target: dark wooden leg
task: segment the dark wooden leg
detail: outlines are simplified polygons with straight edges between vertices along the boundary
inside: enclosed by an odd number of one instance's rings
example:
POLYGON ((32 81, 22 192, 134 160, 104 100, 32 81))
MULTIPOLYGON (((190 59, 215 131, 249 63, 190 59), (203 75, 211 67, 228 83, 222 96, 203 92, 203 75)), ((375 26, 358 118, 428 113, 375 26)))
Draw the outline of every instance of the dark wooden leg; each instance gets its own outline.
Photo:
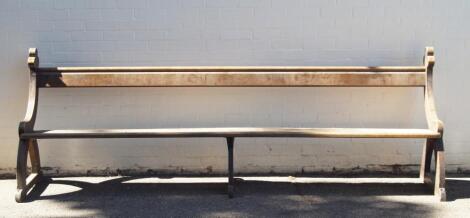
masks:
POLYGON ((433 144, 432 139, 426 139, 426 141, 423 147, 423 151, 422 156, 420 171, 420 179, 426 184, 432 184, 431 173, 431 162, 433 151, 433 144))
POLYGON ((38 148, 36 140, 30 139, 28 140, 20 140, 18 148, 17 161, 17 171, 16 175, 17 179, 17 192, 15 196, 15 200, 19 203, 24 201, 28 192, 39 180, 40 176, 40 172, 39 155, 38 148), (28 151, 30 151, 31 160, 32 166, 32 172, 28 177, 27 168, 27 161, 28 151))
POLYGON ((441 201, 446 201, 445 179, 445 165, 444 150, 443 139, 441 138, 442 139, 437 139, 434 147, 435 153, 435 161, 436 161, 435 165, 436 169, 435 174, 435 180, 434 195, 441 201))
POLYGON ((36 173, 40 175, 42 174, 41 172, 41 168, 39 151, 38 144, 36 139, 30 140, 30 141, 28 149, 30 157, 30 161, 32 166, 32 173, 36 173))
POLYGON ((17 161, 16 177, 17 181, 17 194, 16 192, 15 198, 16 202, 23 202, 26 196, 26 188, 27 166, 27 156, 28 152, 27 141, 25 140, 20 140, 18 148, 17 161))
POLYGON ((233 150, 234 138, 232 137, 227 137, 226 140, 227 140, 228 154, 228 194, 229 198, 233 198, 234 193, 234 189, 233 166, 233 150))

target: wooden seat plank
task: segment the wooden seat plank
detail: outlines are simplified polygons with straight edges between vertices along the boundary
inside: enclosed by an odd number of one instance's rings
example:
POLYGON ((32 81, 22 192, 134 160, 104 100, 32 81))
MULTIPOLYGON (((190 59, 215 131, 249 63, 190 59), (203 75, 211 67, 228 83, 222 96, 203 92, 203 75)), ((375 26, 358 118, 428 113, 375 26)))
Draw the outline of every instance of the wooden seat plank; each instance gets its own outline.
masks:
POLYGON ((164 137, 301 137, 324 138, 440 138, 440 133, 425 129, 398 129, 376 128, 262 128, 243 127, 239 128, 179 128, 145 129, 116 129, 72 130, 41 130, 22 134, 21 137, 25 139, 32 138, 36 139, 53 138, 141 138, 164 137))

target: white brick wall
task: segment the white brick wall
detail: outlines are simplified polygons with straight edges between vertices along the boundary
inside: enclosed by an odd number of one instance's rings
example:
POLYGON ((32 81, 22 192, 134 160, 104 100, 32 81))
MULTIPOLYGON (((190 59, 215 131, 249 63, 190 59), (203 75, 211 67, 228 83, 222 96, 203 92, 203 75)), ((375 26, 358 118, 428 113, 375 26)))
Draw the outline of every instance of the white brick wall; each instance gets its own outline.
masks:
MULTIPOLYGON (((38 47, 42 66, 69 65, 91 65, 95 66, 118 65, 420 65, 425 45, 435 45, 437 58, 436 73, 436 90, 439 113, 446 125, 446 148, 449 171, 470 170, 469 109, 468 96, 469 92, 468 53, 470 46, 470 1, 463 0, 443 1, 328 0, 320 1, 298 0, 287 1, 277 0, 137 0, 54 0, 0 0, 0 142, 0 173, 12 173, 15 166, 18 121, 23 117, 26 106, 28 72, 25 64, 27 47, 38 47)), ((407 88, 134 88, 130 89, 79 89, 41 90, 37 128, 119 128, 253 126, 387 127, 424 127, 422 90, 407 88)), ((173 173, 224 172, 226 168, 226 151, 224 139, 110 139, 104 140, 40 140, 42 164, 60 173, 102 172, 108 170, 132 170, 144 172, 150 169, 173 173)), ((416 170, 421 151, 422 140, 282 139, 237 139, 235 149, 236 171, 248 173, 278 172, 282 173, 332 171, 382 170, 416 170)))

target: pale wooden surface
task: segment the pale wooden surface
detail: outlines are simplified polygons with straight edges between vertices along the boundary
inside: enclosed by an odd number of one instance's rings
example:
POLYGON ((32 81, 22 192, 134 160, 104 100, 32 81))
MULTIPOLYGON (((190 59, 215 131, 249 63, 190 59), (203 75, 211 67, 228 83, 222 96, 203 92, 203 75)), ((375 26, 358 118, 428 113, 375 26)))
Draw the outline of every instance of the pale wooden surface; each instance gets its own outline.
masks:
POLYGON ((423 72, 138 72, 108 73, 88 72, 86 73, 55 73, 39 76, 39 87, 134 87, 152 86, 154 87, 204 87, 229 86, 246 87, 285 86, 289 87, 300 86, 379 86, 425 86, 426 82, 426 74, 423 72))
POLYGON ((37 131, 22 134, 22 138, 115 138, 167 137, 306 137, 329 138, 438 138, 441 134, 425 129, 397 129, 375 128, 257 128, 245 127, 243 128, 179 128, 157 129, 106 129, 84 130, 49 130, 37 131))
MULTIPOLYGON (((425 91, 424 95, 425 99, 425 110, 428 127, 430 130, 438 132, 442 135, 438 140, 432 140, 432 144, 431 147, 434 152, 435 166, 434 193, 437 198, 441 201, 446 201, 445 176, 444 139, 443 141, 444 127, 444 123, 438 118, 437 111, 434 94, 433 85, 433 71, 435 63, 434 48, 432 47, 426 47, 424 59, 424 65, 426 68, 426 76, 427 82, 425 87, 425 91)), ((426 168, 429 166, 425 165, 420 167, 426 168)))

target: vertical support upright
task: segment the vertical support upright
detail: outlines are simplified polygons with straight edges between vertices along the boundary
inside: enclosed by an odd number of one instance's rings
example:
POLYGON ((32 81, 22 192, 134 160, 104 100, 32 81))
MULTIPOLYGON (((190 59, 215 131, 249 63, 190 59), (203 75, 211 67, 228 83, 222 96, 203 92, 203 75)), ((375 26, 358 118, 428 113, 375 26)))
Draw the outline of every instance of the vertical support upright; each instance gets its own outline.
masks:
POLYGON ((38 88, 37 84, 36 71, 39 66, 39 62, 38 53, 36 48, 30 48, 27 63, 30 70, 30 74, 29 91, 27 111, 24 119, 20 122, 18 130, 20 140, 19 141, 17 157, 17 167, 16 171, 17 187, 17 191, 14 199, 18 202, 23 202, 25 199, 28 192, 34 185, 38 183, 41 177, 40 161, 38 145, 36 139, 22 139, 21 135, 26 132, 33 132, 37 112, 38 94, 38 88), (28 152, 30 157, 32 168, 31 174, 28 176, 27 167, 27 162, 28 152))
MULTIPOLYGON (((424 64, 426 68, 426 74, 425 99, 425 107, 426 117, 429 129, 440 133, 440 138, 432 139, 432 147, 434 151, 436 164, 435 176, 434 185, 434 195, 441 201, 446 201, 445 180, 445 166, 443 136, 444 129, 444 125, 442 121, 438 118, 436 106, 433 91, 433 68, 435 64, 434 49, 433 47, 426 47, 426 50, 424 58, 424 64)), ((425 164, 422 168, 425 172, 427 167, 426 165, 427 157, 433 154, 427 154, 428 151, 426 151, 426 156, 422 155, 425 160, 421 161, 425 164)))
POLYGON ((228 156, 228 188, 227 190, 229 198, 233 198, 234 192, 234 180, 233 176, 234 172, 233 161, 233 153, 234 137, 227 137, 226 140, 227 140, 228 156))
POLYGON ((446 201, 445 179, 445 163, 444 150, 443 139, 441 138, 435 141, 434 149, 435 153, 435 180, 434 195, 441 201, 446 201))

